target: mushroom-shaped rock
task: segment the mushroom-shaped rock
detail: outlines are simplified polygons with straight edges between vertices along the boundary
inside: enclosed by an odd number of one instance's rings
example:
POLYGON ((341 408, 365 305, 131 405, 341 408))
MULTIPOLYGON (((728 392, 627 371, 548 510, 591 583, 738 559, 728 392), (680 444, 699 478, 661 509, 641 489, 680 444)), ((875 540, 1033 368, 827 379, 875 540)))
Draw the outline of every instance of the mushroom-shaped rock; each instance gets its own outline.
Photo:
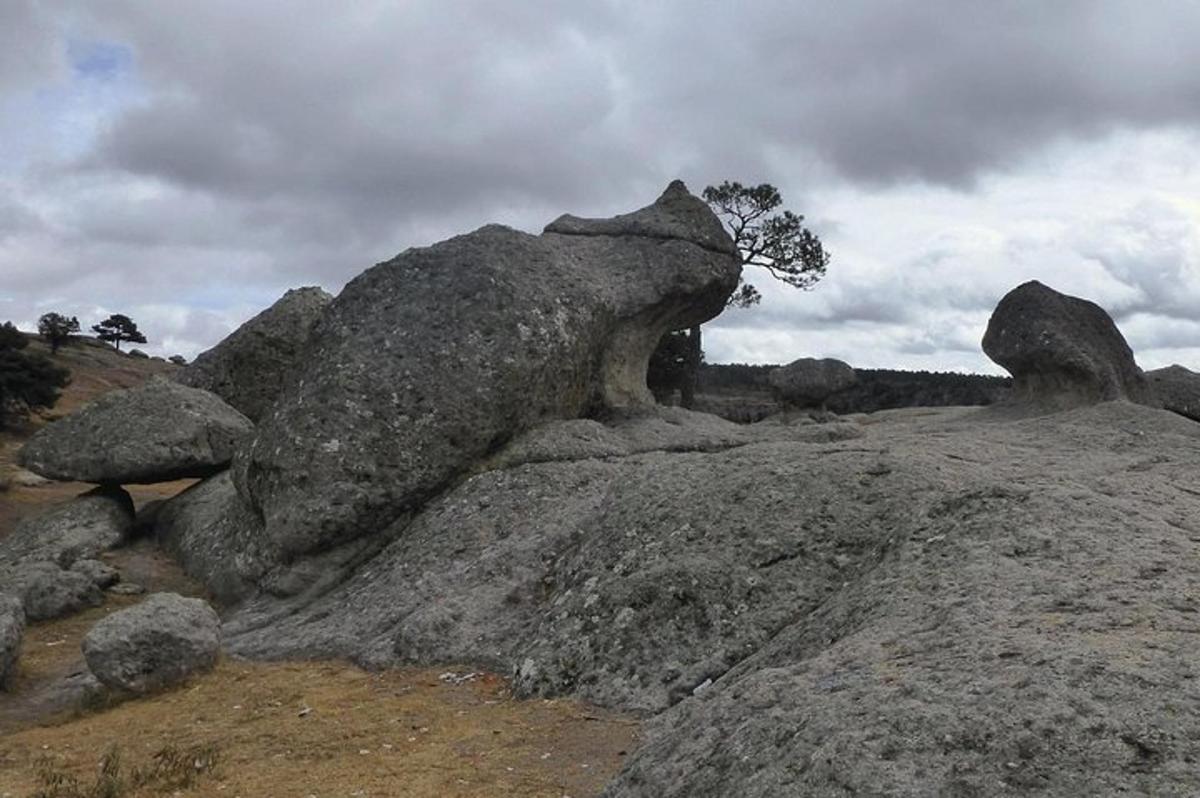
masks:
POLYGON ((253 421, 260 419, 278 396, 286 377, 296 369, 311 328, 334 297, 317 287, 305 287, 288 291, 270 307, 243 324, 214 347, 198 356, 195 361, 173 376, 181 384, 212 391, 253 421))
POLYGON ((852 367, 840 360, 829 358, 823 359, 801 358, 770 372, 768 380, 777 398, 787 404, 803 407, 821 407, 828 397, 837 392, 849 387, 857 382, 857 375, 852 367))
POLYGON ((83 639, 82 650, 89 669, 103 684, 113 689, 142 694, 179 683, 194 673, 211 669, 216 661, 220 646, 220 621, 215 611, 205 601, 169 593, 157 593, 149 596, 139 604, 114 613, 97 623, 83 639))
POLYGON ((23 448, 19 457, 21 466, 51 479, 115 484, 160 482, 183 478, 208 476, 228 466, 235 448, 253 432, 253 422, 210 392, 181 385, 162 377, 154 377, 143 385, 105 395, 72 414, 40 430, 23 448))
POLYGON ((0 537, 0 566, 35 560, 54 562, 66 569, 79 559, 93 559, 101 553, 122 543, 130 536, 134 518, 134 503, 128 493, 117 487, 104 486, 92 490, 46 512, 23 519, 10 534, 0 537))
POLYGON ((0 690, 7 686, 15 669, 16 663, 20 655, 21 645, 25 623, 25 616, 21 600, 11 594, 0 594, 0 690))
POLYGON ((412 249, 368 270, 349 283, 313 327, 304 364, 260 423, 252 444, 234 460, 234 479, 239 493, 264 522, 266 543, 282 561, 378 531, 421 505, 517 433, 548 420, 579 417, 601 408, 653 404, 644 380, 650 355, 664 332, 698 324, 718 314, 737 283, 741 266, 732 244, 705 203, 676 182, 648 209, 607 220, 560 217, 538 237, 493 224, 427 248, 412 249))
POLYGON ((1062 407, 1121 399, 1142 402, 1150 398, 1145 377, 1135 362, 1131 349, 1107 312, 1093 302, 1060 293, 1035 280, 1018 286, 1003 297, 992 314, 982 342, 984 352, 1013 375, 1013 400, 1062 407))
POLYGON ((1200 422, 1200 374, 1179 365, 1173 365, 1163 368, 1149 371, 1145 373, 1155 397, 1166 409, 1200 422))

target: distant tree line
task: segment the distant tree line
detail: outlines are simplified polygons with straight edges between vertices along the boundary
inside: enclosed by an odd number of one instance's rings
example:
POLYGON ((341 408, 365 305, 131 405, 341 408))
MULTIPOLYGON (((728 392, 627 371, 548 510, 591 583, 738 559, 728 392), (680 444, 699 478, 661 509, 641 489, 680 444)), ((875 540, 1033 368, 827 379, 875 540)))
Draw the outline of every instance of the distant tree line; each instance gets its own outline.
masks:
MULTIPOLYGON (((836 413, 873 412, 885 409, 925 406, 987 405, 1006 399, 1012 382, 1007 377, 949 372, 910 371, 883 369, 855 369, 859 379, 856 385, 829 398, 826 407, 836 413)), ((777 366, 742 364, 702 364, 699 376, 699 385, 701 393, 743 393, 749 395, 770 395, 768 375, 777 366)))

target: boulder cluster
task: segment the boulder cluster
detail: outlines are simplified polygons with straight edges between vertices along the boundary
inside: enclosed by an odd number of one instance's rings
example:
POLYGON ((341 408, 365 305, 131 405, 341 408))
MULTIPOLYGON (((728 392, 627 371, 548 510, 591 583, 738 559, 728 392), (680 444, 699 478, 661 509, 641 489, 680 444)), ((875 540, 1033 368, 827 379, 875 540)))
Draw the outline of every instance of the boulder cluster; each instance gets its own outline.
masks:
MULTIPOLYGON (((787 412, 748 426, 653 403, 645 384, 646 363, 661 334, 715 317, 737 284, 741 267, 731 241, 705 204, 674 182, 652 206, 607 220, 562 216, 537 237, 495 225, 376 264, 332 298, 316 289, 293 291, 168 381, 114 394, 39 432, 21 458, 26 467, 51 478, 93 481, 101 487, 0 541, 17 597, 0 600, 0 679, 13 667, 23 624, 93 600, 106 577, 95 557, 128 537, 134 517, 120 484, 195 476, 203 479, 156 510, 150 532, 222 605, 223 620, 201 601, 158 595, 95 626, 83 645, 89 668, 110 688, 137 693, 162 688, 214 663, 219 647, 245 657, 345 657, 368 666, 466 661, 510 673, 518 695, 573 695, 649 717, 646 740, 607 795, 988 794, 998 789, 1053 794, 1184 794, 1200 785, 1189 763, 1200 735, 1200 698, 1158 695, 1156 685, 1193 679, 1187 574, 1166 565, 1189 550, 1178 535, 1200 512, 1172 465, 1200 439, 1200 426, 1146 404, 1195 413, 1192 373, 1143 374, 1113 321, 1097 305, 1027 282, 1000 301, 982 344, 1015 377, 1014 412, 975 416, 961 409, 898 419, 883 438, 874 423, 787 412), (1110 661, 1095 640, 1157 612, 1164 622, 1150 653, 1110 661)), ((856 379, 847 363, 801 359, 771 375, 781 403, 814 410, 856 379)))

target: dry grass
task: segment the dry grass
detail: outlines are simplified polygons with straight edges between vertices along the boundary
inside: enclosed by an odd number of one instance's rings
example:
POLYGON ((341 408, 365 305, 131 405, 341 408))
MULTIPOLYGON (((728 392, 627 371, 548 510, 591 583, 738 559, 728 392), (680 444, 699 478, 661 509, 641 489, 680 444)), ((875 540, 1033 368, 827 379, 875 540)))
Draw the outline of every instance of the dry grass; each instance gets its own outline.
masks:
MULTIPOLYGON (((196 769, 194 785, 170 787, 179 795, 284 796, 564 796, 595 795, 621 764, 623 754, 635 744, 636 723, 571 701, 513 701, 503 680, 487 675, 456 685, 440 677, 444 670, 396 670, 373 674, 341 663, 263 664, 224 662, 213 672, 176 691, 124 704, 56 726, 29 729, 0 738, 0 795, 27 796, 42 787, 41 774, 49 771, 82 785, 91 785, 114 744, 119 742, 122 759, 142 773, 164 752, 211 751, 216 769, 196 769)), ((149 781, 139 787, 131 782, 121 796, 161 795, 161 782, 149 781)))

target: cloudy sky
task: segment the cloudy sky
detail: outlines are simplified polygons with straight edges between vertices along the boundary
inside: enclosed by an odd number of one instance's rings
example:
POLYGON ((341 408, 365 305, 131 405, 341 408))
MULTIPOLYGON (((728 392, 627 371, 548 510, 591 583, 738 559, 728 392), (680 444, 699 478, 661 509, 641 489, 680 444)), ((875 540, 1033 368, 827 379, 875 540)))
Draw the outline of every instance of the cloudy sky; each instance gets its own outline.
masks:
POLYGON ((693 0, 580 2, 239 0, 0 0, 0 315, 28 329, 48 309, 76 315, 88 325, 115 311, 139 321, 152 353, 196 355, 290 287, 317 283, 335 292, 359 271, 402 250, 496 221, 534 232, 562 212, 602 216, 644 206, 675 176, 696 191, 724 179, 774 183, 834 254, 829 274, 814 290, 803 293, 749 274, 765 298, 758 308, 729 311, 707 327, 709 361, 785 362, 800 356, 834 356, 860 366, 996 371, 978 347, 990 310, 1007 290, 1029 278, 1098 302, 1112 312, 1145 368, 1175 363, 1200 367, 1200 2, 922 1, 697 2, 693 0))

